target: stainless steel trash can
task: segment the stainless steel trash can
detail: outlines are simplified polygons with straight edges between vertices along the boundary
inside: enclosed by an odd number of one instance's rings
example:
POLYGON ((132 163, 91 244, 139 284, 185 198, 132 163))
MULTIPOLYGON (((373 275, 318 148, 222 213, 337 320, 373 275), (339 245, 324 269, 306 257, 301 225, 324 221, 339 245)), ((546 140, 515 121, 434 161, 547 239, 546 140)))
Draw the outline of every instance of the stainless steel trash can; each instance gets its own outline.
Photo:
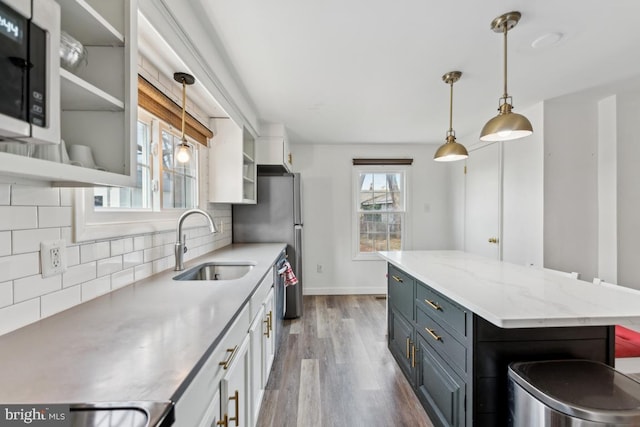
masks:
POLYGON ((554 361, 519 362, 513 363, 509 366, 509 427, 541 427, 546 426, 569 427, 640 426, 640 383, 604 364, 585 360, 560 360, 554 361))

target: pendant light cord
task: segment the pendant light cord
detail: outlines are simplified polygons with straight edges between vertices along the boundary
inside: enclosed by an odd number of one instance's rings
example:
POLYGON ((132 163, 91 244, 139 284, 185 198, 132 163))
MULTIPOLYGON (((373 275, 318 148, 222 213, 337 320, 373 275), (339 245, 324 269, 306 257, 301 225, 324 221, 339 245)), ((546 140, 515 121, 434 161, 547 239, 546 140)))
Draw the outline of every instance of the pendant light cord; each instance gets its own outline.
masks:
POLYGON ((186 140, 185 139, 185 130, 186 108, 186 82, 184 78, 182 80, 183 91, 182 92, 182 141, 186 140))
POLYGON ((508 98, 507 85, 507 38, 508 26, 508 22, 503 23, 504 45, 504 64, 503 68, 504 74, 504 91, 503 98, 506 99, 508 98))
POLYGON ((449 125, 450 123, 449 130, 449 134, 453 133, 452 121, 453 103, 453 80, 451 80, 450 83, 450 107, 449 114, 450 118, 449 125))

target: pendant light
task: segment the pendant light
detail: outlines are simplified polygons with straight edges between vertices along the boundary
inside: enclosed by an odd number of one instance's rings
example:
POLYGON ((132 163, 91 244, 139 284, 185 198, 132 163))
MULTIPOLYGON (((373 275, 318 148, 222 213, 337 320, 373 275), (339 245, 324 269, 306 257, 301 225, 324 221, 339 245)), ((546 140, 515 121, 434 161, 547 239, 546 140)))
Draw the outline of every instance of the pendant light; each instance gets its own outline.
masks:
POLYGON ((528 119, 524 116, 513 112, 512 98, 508 95, 507 88, 507 32, 514 27, 519 21, 522 15, 518 12, 514 11, 502 15, 494 19, 491 24, 491 29, 495 32, 501 32, 504 36, 504 92, 499 101, 499 114, 487 122, 481 131, 480 140, 485 141, 500 141, 518 139, 529 135, 533 133, 532 125, 528 119))
POLYGON ((452 71, 442 76, 443 81, 450 86, 449 131, 447 131, 446 142, 438 148, 434 156, 434 160, 444 162, 462 160, 468 158, 468 153, 466 149, 463 145, 456 142, 455 133, 452 126, 453 83, 459 80, 462 74, 460 71, 452 71))
POLYGON ((176 147, 175 158, 178 163, 186 163, 190 161, 191 157, 191 149, 187 142, 185 135, 186 104, 186 86, 194 84, 195 78, 189 74, 181 72, 174 73, 174 80, 182 84, 183 89, 182 96, 182 129, 181 131, 182 135, 180 144, 176 147))

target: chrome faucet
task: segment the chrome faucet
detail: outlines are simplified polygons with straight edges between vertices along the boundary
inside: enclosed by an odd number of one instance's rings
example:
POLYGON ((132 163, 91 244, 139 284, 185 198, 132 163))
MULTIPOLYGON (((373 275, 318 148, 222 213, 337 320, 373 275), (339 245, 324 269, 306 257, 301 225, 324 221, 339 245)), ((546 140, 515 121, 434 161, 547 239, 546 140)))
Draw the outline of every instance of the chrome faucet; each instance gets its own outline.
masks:
POLYGON ((174 271, 179 271, 184 270, 184 264, 183 255, 187 252, 186 241, 186 235, 182 235, 182 227, 185 219, 192 214, 201 214, 206 217, 209 223, 209 228, 212 233, 217 233, 218 230, 211 215, 206 211, 199 209, 191 209, 184 212, 179 218, 177 224, 177 239, 174 246, 175 258, 175 266, 174 271))

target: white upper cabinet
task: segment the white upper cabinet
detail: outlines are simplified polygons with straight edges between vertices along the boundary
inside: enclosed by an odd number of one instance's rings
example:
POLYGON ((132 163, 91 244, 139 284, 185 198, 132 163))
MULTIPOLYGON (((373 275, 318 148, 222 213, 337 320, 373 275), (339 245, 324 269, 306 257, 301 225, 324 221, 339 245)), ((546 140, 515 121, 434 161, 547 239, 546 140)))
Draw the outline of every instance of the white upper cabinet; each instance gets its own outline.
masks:
POLYGON ((211 124, 214 132, 214 136, 210 143, 210 164, 209 201, 213 203, 226 203, 247 204, 256 203, 256 184, 255 139, 247 129, 238 125, 231 119, 212 119, 211 124))
POLYGON ((0 152, 0 177, 10 176, 50 182, 54 185, 87 186, 97 185, 130 186, 135 184, 136 170, 137 58, 137 0, 56 0, 61 6, 61 30, 80 42, 86 50, 86 58, 74 69, 60 68, 61 137, 64 142, 56 152, 55 147, 29 147, 28 152, 19 154, 0 152), (73 157, 75 153, 90 152, 93 158, 93 165, 84 160, 73 157), (72 149, 73 145, 85 146, 90 148, 72 149), (72 153, 72 158, 67 159, 67 153, 72 153))
POLYGON ((258 165, 281 166, 285 168, 288 172, 292 172, 292 165, 293 161, 290 146, 285 127, 277 124, 261 125, 261 135, 256 144, 256 162, 258 165))

